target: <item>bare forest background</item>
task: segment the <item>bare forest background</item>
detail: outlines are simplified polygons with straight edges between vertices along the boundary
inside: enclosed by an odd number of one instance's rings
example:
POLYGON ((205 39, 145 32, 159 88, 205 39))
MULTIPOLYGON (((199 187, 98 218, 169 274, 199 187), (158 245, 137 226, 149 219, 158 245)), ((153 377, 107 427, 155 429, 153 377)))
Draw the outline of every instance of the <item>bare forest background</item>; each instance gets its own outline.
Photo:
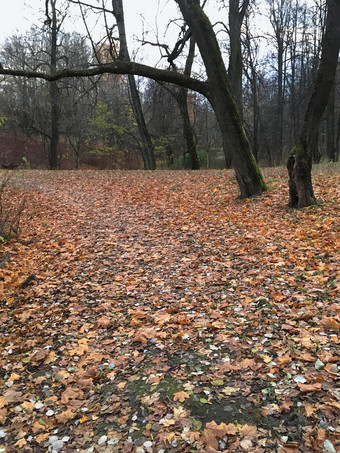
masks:
MULTIPOLYGON (((50 82, 37 78, 6 76, 0 82, 0 165, 7 167, 51 168, 68 169, 79 168, 142 169, 231 168, 230 145, 223 139, 214 111, 206 97, 198 92, 140 77, 133 78, 135 85, 131 86, 131 77, 127 75, 103 74, 85 78, 72 77, 50 82), (154 161, 149 163, 143 150, 145 139, 142 135, 135 104, 134 89, 137 91, 153 153, 154 161), (180 108, 185 95, 186 117, 180 108), (195 148, 195 163, 189 148, 195 148)), ((291 150, 297 142, 307 105, 319 65, 326 20, 326 2, 317 0, 307 3, 302 0, 267 0, 262 4, 260 13, 254 2, 215 2, 220 11, 220 22, 213 25, 234 90, 248 139, 256 161, 262 166, 280 165, 286 162, 291 150), (233 34, 239 25, 240 62, 233 62, 233 34), (255 26, 260 15, 265 16, 268 24, 266 33, 258 37, 255 26), (242 68, 238 77, 235 68, 242 68)), ((2 66, 20 70, 53 72, 66 68, 88 67, 113 62, 117 57, 122 45, 118 40, 117 25, 106 22, 106 32, 101 40, 96 41, 76 32, 63 32, 63 23, 69 11, 69 1, 46 1, 45 22, 34 26, 27 33, 10 36, 0 47, 0 59, 2 66)), ((163 57, 160 61, 161 67, 180 72, 193 71, 198 79, 205 73, 196 47, 190 41, 187 30, 178 22, 179 37, 174 48, 162 42, 148 42, 141 35, 140 45, 158 47, 163 57)), ((340 129, 339 72, 320 125, 317 148, 313 151, 312 162, 337 161, 339 156, 340 129)))

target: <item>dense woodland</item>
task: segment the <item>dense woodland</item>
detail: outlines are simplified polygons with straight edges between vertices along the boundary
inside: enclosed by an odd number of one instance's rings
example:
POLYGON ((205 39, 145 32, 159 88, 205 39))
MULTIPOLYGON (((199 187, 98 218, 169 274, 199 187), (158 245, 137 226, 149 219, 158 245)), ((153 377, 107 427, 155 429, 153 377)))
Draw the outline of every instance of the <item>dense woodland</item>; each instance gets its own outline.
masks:
MULTIPOLYGON (((87 78, 66 78, 53 83, 35 78, 6 77, 1 84, 1 164, 25 164, 35 168, 53 167, 56 163, 58 168, 96 167, 100 168, 129 169, 143 168, 142 138, 137 123, 128 76, 105 74, 87 78), (50 161, 49 154, 53 135, 57 137, 57 162, 50 161)), ((270 166, 284 163, 297 140, 306 107, 319 64, 322 40, 325 27, 326 6, 324 0, 311 2, 286 0, 268 0, 261 7, 261 15, 267 15, 268 32, 260 37, 256 36, 255 20, 260 18, 258 8, 250 2, 216 2, 216 7, 221 10, 221 23, 215 25, 215 31, 225 31, 217 34, 222 54, 231 78, 233 74, 232 48, 235 25, 238 19, 240 27, 242 85, 240 89, 240 108, 253 154, 260 165, 270 166)), ((45 24, 34 26, 27 34, 10 36, 1 46, 0 59, 4 67, 25 70, 44 70, 85 67, 115 60, 119 47, 115 27, 111 28, 104 40, 97 43, 75 32, 71 33, 63 31, 62 24, 68 12, 67 2, 55 1, 46 12, 49 18, 45 24)), ((177 95, 180 90, 173 85, 138 78, 137 85, 147 129, 152 141, 156 167, 160 169, 178 169, 191 167, 177 95)), ((232 166, 227 143, 223 148, 223 139, 214 112, 205 96, 191 90, 187 94, 187 108, 200 168, 221 168, 232 166)), ((332 90, 320 127, 317 150, 313 157, 314 163, 324 159, 334 161, 338 159, 340 130, 339 83, 332 90)), ((183 37, 177 61, 172 60, 170 48, 162 44, 161 51, 168 57, 163 59, 173 70, 184 71, 188 45, 183 37)), ((194 71, 203 71, 197 49, 194 49, 194 71)))

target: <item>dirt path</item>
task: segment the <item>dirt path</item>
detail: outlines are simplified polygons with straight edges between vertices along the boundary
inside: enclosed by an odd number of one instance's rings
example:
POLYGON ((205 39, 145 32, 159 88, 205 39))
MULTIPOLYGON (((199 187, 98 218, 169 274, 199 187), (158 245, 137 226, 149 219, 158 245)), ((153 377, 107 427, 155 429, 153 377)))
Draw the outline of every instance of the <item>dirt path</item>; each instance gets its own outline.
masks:
POLYGON ((0 437, 6 451, 118 452, 243 451, 261 452, 336 451, 340 430, 336 417, 340 407, 339 379, 339 286, 337 236, 339 208, 335 194, 321 192, 325 186, 320 179, 320 194, 325 200, 323 207, 292 213, 284 207, 283 179, 275 177, 272 190, 259 199, 235 203, 236 189, 231 172, 163 172, 149 173, 73 172, 29 172, 17 176, 15 186, 29 194, 30 202, 20 242, 6 246, 2 253, 11 252, 11 260, 2 271, 0 283, 1 317, 0 339, 3 349, 1 360, 0 437))

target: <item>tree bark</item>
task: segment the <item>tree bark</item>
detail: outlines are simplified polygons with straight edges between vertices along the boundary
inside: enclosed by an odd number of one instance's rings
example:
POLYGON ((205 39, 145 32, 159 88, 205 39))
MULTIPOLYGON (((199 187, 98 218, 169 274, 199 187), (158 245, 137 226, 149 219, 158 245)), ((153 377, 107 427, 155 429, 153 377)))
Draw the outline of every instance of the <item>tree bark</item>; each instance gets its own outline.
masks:
POLYGON ((214 110, 225 141, 231 144, 230 151, 236 175, 240 190, 240 197, 245 198, 261 194, 266 188, 262 175, 251 152, 250 147, 241 120, 237 105, 233 95, 231 85, 211 23, 201 8, 198 0, 175 0, 179 7, 185 20, 188 25, 199 48, 207 73, 209 85, 209 91, 207 96, 214 110))
POLYGON ((327 11, 326 28, 322 44, 322 49, 320 65, 318 70, 311 97, 308 104, 298 144, 293 150, 287 164, 289 180, 290 207, 302 208, 317 203, 313 190, 311 174, 313 153, 317 146, 320 121, 327 105, 330 93, 335 80, 340 44, 340 0, 327 0, 327 11))
POLYGON ((326 147, 327 157, 329 162, 335 162, 335 86, 333 85, 329 98, 327 109, 326 132, 326 147))
POLYGON ((249 4, 249 0, 244 0, 240 6, 240 0, 229 0, 229 25, 230 47, 230 54, 228 72, 231 84, 241 117, 243 117, 242 88, 242 80, 243 62, 241 44, 241 27, 249 4))
MULTIPOLYGON (((57 81, 51 82, 49 87, 51 107, 51 137, 49 149, 49 161, 50 169, 54 170, 58 168, 58 154, 59 132, 59 116, 58 93, 57 81)), ((51 0, 52 19, 50 17, 51 39, 51 51, 50 60, 51 58, 50 69, 52 74, 56 72, 57 66, 57 39, 58 27, 57 23, 56 0, 51 0)), ((46 13, 48 13, 48 9, 47 4, 49 0, 46 0, 46 13)))
MULTIPOLYGON (((142 144, 141 148, 143 161, 145 170, 155 170, 156 166, 154 151, 154 147, 149 133, 146 124, 143 112, 139 94, 134 76, 135 75, 129 74, 128 77, 131 99, 131 104, 137 123, 142 144)), ((119 54, 119 58, 126 61, 130 61, 127 43, 123 7, 122 0, 112 0, 113 12, 116 19, 119 33, 120 50, 119 54)))

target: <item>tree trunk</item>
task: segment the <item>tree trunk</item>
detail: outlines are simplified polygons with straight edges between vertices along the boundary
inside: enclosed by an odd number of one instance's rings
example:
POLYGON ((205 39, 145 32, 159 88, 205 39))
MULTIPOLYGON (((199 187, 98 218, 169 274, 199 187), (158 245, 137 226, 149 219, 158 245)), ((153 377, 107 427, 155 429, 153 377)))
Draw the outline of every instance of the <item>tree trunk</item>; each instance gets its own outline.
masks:
POLYGON ((316 199, 313 191, 311 175, 313 152, 317 146, 318 133, 320 121, 327 105, 330 93, 335 80, 336 71, 340 44, 340 28, 339 24, 340 10, 340 0, 327 0, 327 9, 326 28, 322 44, 322 49, 320 65, 318 70, 311 97, 308 104, 303 126, 300 135, 298 145, 294 148, 288 161, 287 166, 289 177, 289 184, 290 206, 298 208, 309 206, 316 203, 316 199))
POLYGON ((179 6, 184 18, 187 23, 198 46, 207 72, 209 87, 207 95, 208 99, 213 107, 225 141, 232 144, 230 150, 236 175, 240 190, 240 197, 245 198, 261 194, 266 188, 262 175, 251 152, 249 144, 241 121, 239 112, 232 91, 229 79, 211 23, 201 8, 198 0, 175 0, 179 6))
MULTIPOLYGON (((49 163, 50 169, 54 170, 58 168, 58 154, 59 132, 59 117, 58 94, 58 90, 57 81, 50 82, 50 87, 49 87, 51 107, 51 137, 49 149, 49 163)), ((57 68, 57 35, 58 31, 56 7, 56 0, 51 0, 52 19, 50 17, 51 37, 51 64, 50 62, 51 73, 55 73, 57 68)), ((46 11, 48 13, 48 7, 46 11)))
POLYGON ((237 105, 238 106, 241 118, 243 117, 242 88, 242 78, 243 64, 241 44, 241 27, 249 4, 249 0, 242 1, 242 5, 240 7, 240 0, 229 0, 229 26, 230 48, 230 54, 228 72, 237 105))
POLYGON ((154 153, 154 149, 150 135, 147 128, 143 112, 139 94, 134 76, 129 73, 128 77, 131 99, 131 104, 138 126, 138 128, 142 143, 141 147, 144 166, 144 170, 156 170, 156 165, 154 153))
MULTIPOLYGON (((143 161, 145 170, 155 170, 156 164, 154 154, 154 149, 150 135, 147 128, 138 91, 134 75, 129 74, 128 77, 131 99, 131 104, 137 123, 142 144, 141 148, 143 161)), ((113 12, 116 19, 119 32, 120 48, 119 57, 123 60, 130 61, 127 43, 125 27, 124 14, 122 0, 112 0, 113 12)))
POLYGON ((326 145, 327 157, 330 162, 335 162, 335 89, 334 84, 330 94, 330 95, 327 107, 327 120, 326 124, 327 128, 326 137, 326 145))
MULTIPOLYGON (((188 89, 180 86, 176 99, 179 109, 183 125, 183 135, 186 142, 188 155, 189 155, 189 161, 188 165, 190 170, 199 170, 200 166, 197 153, 197 142, 195 133, 193 128, 191 124, 190 117, 188 109, 188 89)), ((189 53, 186 62, 184 73, 185 75, 190 76, 193 62, 194 58, 195 48, 195 42, 191 37, 189 48, 189 53)))

